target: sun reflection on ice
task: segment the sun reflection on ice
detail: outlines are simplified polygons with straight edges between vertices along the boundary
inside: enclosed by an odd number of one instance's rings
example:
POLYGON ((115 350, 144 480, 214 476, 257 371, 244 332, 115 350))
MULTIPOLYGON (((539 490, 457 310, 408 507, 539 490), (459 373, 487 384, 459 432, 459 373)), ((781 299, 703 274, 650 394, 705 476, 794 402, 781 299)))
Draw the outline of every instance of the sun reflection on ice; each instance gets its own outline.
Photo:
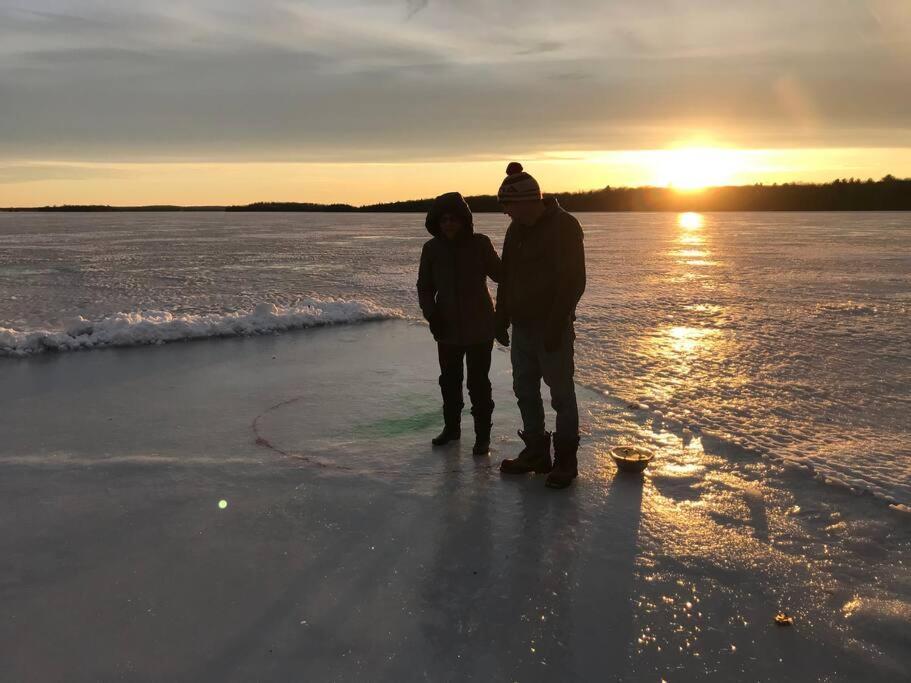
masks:
POLYGON ((684 212, 677 215, 677 227, 681 230, 677 239, 677 243, 688 246, 697 246, 705 244, 705 237, 701 234, 705 225, 705 218, 702 214, 694 212, 684 212))
POLYGON ((698 350, 709 350, 713 343, 712 338, 721 331, 714 328, 701 328, 682 326, 674 326, 667 329, 663 338, 659 338, 655 345, 663 352, 669 349, 678 354, 683 353, 692 353, 698 350))
POLYGON ((694 212, 685 212, 678 215, 678 225, 685 230, 700 230, 704 225, 704 218, 702 214, 694 212))
POLYGON ((701 245, 705 243, 705 238, 699 234, 695 234, 691 232, 686 232, 678 238, 678 242, 682 244, 689 245, 701 245))
POLYGON ((682 249, 672 253, 675 255, 684 258, 700 258, 708 256, 709 254, 707 251, 699 249, 682 249))

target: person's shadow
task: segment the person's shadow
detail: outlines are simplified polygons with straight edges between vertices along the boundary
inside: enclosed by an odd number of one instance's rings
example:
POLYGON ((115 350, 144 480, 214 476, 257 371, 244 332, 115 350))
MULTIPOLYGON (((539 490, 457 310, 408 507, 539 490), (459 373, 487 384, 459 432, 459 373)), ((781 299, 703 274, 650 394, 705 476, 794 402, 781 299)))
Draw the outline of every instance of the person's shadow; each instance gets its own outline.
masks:
POLYGON ((508 480, 517 486, 521 519, 509 532, 516 541, 506 562, 507 591, 511 622, 501 633, 501 646, 505 654, 501 663, 505 680, 572 680, 574 648, 572 604, 575 592, 573 570, 579 551, 579 498, 575 490, 557 492, 543 486, 543 475, 522 480, 508 480))
POLYGON ((567 582, 567 563, 571 563, 576 510, 574 497, 564 497, 544 488, 543 477, 522 477, 502 479, 496 468, 446 472, 434 499, 441 509, 438 540, 433 564, 422 593, 425 609, 423 631, 434 654, 434 669, 450 672, 444 680, 537 680, 568 667, 572 651, 570 616, 570 592, 567 582), (556 533, 563 528, 570 530, 569 534, 556 533))
POLYGON ((576 586, 573 606, 576 677, 580 680, 619 681, 632 680, 631 658, 635 651, 636 635, 634 630, 636 590, 636 560, 640 552, 639 531, 644 481, 641 475, 618 472, 610 482, 602 504, 593 510, 588 532, 582 541, 575 570, 576 586))
POLYGON ((424 606, 423 633, 432 652, 435 670, 451 672, 445 680, 629 680, 631 653, 635 651, 634 604, 643 480, 638 475, 617 475, 602 492, 602 482, 581 478, 572 490, 557 492, 544 488, 542 477, 501 478, 497 471, 477 470, 445 472, 433 500, 440 510, 439 531, 432 567, 424 580, 421 597, 424 606))
POLYGON ((423 607, 422 631, 433 653, 433 670, 451 672, 446 680, 465 680, 476 676, 483 677, 485 669, 491 665, 486 656, 498 625, 490 617, 496 579, 493 571, 491 490, 494 484, 491 469, 459 467, 459 459, 457 455, 442 475, 433 501, 440 511, 436 547, 431 568, 425 577, 421 592, 423 607))

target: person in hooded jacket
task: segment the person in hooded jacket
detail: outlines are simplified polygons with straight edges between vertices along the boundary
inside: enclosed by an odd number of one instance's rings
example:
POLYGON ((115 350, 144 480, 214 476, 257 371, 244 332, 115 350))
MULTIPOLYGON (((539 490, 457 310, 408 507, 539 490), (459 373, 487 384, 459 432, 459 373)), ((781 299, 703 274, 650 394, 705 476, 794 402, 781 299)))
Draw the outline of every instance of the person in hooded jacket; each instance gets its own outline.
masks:
POLYGON ((468 205, 459 192, 450 192, 436 198, 427 214, 425 225, 432 238, 423 245, 417 283, 419 304, 437 343, 440 372, 439 382, 443 403, 444 429, 432 442, 436 447, 460 439, 463 402, 463 362, 467 367, 467 384, 475 430, 474 455, 488 455, 494 405, 489 374, 494 336, 494 307, 487 286, 487 277, 499 283, 500 260, 487 235, 474 233, 472 215, 468 205))

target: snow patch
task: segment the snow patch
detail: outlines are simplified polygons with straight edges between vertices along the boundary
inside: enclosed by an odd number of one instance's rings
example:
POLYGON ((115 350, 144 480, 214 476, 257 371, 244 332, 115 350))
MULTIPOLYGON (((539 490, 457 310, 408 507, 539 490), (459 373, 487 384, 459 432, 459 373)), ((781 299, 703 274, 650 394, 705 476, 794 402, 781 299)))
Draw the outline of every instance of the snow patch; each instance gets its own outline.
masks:
POLYGON ((138 346, 206 338, 259 335, 333 324, 345 324, 406 317, 401 310, 382 307, 368 301, 333 298, 308 298, 289 308, 267 303, 258 304, 252 312, 244 311, 223 314, 175 315, 166 311, 120 312, 94 322, 79 316, 60 330, 37 330, 25 331, 0 327, 0 356, 27 356, 48 351, 68 351, 117 346, 138 346))
POLYGON ((842 315, 852 316, 877 314, 878 310, 875 305, 850 301, 842 302, 817 304, 816 308, 817 314, 842 315))

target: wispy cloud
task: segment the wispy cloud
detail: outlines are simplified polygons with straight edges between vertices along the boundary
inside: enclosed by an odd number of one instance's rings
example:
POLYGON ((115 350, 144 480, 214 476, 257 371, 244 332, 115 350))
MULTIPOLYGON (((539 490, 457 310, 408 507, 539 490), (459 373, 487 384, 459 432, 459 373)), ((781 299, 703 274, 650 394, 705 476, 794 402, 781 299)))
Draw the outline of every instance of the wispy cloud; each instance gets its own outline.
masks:
POLYGON ((407 15, 409 19, 419 12, 424 9, 428 6, 428 0, 406 0, 407 8, 407 15))
POLYGON ((137 0, 117 6, 101 0, 0 0, 0 158, 387 159, 461 157, 520 149, 596 149, 659 146, 691 131, 712 130, 729 141, 760 145, 911 145, 911 89, 907 88, 911 20, 889 0, 849 3, 827 1, 735 3, 717 0, 695 3, 678 0, 583 0, 570 4, 549 0, 384 0, 260 1, 254 5, 240 0, 137 0))
POLYGON ((25 163, 0 163, 0 184, 19 184, 23 183, 64 180, 111 179, 127 177, 127 173, 122 169, 105 165, 49 162, 29 162, 25 163))

